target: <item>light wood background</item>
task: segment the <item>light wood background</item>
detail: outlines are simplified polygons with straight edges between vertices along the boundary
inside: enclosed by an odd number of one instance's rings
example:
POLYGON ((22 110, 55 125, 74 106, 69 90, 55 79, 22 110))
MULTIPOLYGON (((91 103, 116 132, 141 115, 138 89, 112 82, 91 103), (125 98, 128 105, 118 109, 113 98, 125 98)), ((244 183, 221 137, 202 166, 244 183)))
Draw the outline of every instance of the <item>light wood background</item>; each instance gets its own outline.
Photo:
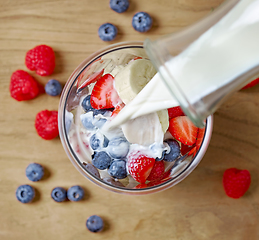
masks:
MULTIPOLYGON (((38 112, 45 109, 58 110, 59 98, 42 95, 33 100, 19 103, 10 97, 8 88, 11 74, 18 69, 26 70, 24 60, 26 51, 39 44, 48 44, 55 49, 57 67, 51 78, 57 78, 64 84, 71 73, 88 55, 110 43, 103 42, 98 38, 97 29, 104 22, 114 23, 120 31, 115 42, 135 40, 143 40, 148 37, 153 39, 178 30, 195 22, 213 11, 224 0, 131 0, 131 6, 126 13, 118 14, 109 9, 109 0, 48 0, 44 1, 28 0, 0 0, 0 240, 69 239, 107 239, 120 240, 129 239, 154 240, 158 239, 189 240, 212 240, 216 239, 225 240, 259 240, 258 226, 259 222, 259 191, 258 186, 259 164, 259 86, 235 93, 215 114, 215 124, 210 146, 203 160, 194 172, 179 185, 160 193, 143 196, 129 196, 112 193, 97 187, 82 176, 72 165, 66 155, 58 138, 51 141, 46 141, 37 136, 34 127, 34 118, 38 112), (247 169, 252 173, 252 184, 245 196, 237 200, 229 198, 225 195, 222 185, 222 177, 224 170, 231 167, 247 169), (50 196, 51 190, 57 186, 68 188, 77 183, 85 188, 87 197, 81 202, 55 203, 50 196), (136 11, 147 11, 154 18, 154 27, 150 32, 143 34, 134 31, 131 25, 131 19, 136 11), (31 204, 20 204, 15 197, 15 190, 21 184, 30 184, 37 189, 37 199, 31 204), (25 175, 25 167, 32 162, 41 163, 47 170, 47 178, 37 183, 29 182, 25 175), (85 226, 86 219, 93 214, 101 215, 106 223, 105 232, 97 234, 89 233, 85 226)), ((40 83, 46 83, 49 77, 40 77, 32 73, 40 83)))

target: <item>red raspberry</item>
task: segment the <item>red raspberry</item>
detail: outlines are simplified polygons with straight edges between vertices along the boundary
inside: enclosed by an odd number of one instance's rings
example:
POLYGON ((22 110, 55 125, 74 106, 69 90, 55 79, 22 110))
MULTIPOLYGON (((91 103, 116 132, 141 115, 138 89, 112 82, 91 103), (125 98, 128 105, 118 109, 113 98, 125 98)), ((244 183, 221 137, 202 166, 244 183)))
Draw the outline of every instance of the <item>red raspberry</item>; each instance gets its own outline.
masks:
POLYGON ((11 96, 12 97, 18 101, 20 101, 29 100, 34 98, 40 93, 42 88, 43 88, 36 80, 25 71, 21 70, 17 70, 12 74, 9 88, 11 96))
POLYGON ((59 132, 58 131, 58 112, 56 111, 43 110, 36 115, 35 123, 35 127, 37 132, 39 136, 46 140, 50 140, 58 136, 59 132))
POLYGON ((230 168, 225 171, 223 177, 223 186, 225 191, 227 195, 228 196, 232 198, 238 198, 242 197, 249 188, 251 182, 251 178, 250 174, 248 170, 239 170, 235 168, 230 168))
POLYGON ((53 73, 55 66, 55 56, 54 52, 52 48, 46 45, 39 45, 30 50, 26 53, 25 63, 28 69, 32 71, 36 71, 37 74, 43 76, 47 76, 53 73))
POLYGON ((156 161, 147 179, 149 181, 159 180, 162 179, 164 172, 165 168, 164 166, 164 162, 162 161, 156 161))

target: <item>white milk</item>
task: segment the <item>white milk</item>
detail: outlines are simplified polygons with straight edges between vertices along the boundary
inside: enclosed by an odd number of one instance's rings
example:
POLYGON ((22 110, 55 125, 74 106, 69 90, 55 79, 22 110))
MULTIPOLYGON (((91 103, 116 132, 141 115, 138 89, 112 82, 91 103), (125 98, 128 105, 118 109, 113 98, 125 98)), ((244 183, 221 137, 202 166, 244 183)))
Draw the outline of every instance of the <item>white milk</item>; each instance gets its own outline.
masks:
MULTIPOLYGON (((238 76, 248 71, 259 64, 259 0, 242 0, 224 17, 216 24, 202 35, 185 50, 177 56, 173 58, 165 64, 179 86, 187 97, 190 103, 192 104, 232 81, 238 76)), ((156 74, 146 86, 112 121, 108 127, 113 127, 121 124, 129 119, 132 119, 142 115, 179 105, 175 98, 171 94, 158 74, 156 74)), ((165 71, 163 65, 159 70, 161 72, 165 71)))

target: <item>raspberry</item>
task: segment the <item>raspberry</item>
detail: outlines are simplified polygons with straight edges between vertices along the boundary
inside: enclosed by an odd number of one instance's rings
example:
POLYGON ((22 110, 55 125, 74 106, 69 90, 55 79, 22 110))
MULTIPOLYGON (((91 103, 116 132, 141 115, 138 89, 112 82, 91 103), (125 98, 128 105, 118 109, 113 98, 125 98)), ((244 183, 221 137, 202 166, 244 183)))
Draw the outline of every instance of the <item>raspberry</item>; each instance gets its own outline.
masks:
POLYGON ((13 98, 18 101, 30 100, 31 99, 35 98, 41 92, 42 86, 31 76, 25 71, 21 70, 17 70, 12 74, 9 88, 12 99, 13 98))
POLYGON ((251 178, 250 174, 248 170, 239 170, 235 168, 231 168, 226 170, 225 171, 223 177, 223 186, 225 191, 227 195, 228 196, 232 198, 238 198, 242 197, 249 188, 251 182, 251 178))
POLYGON ((37 74, 43 76, 47 76, 53 73, 55 66, 55 56, 54 52, 52 48, 46 45, 38 45, 26 53, 25 62, 26 65, 28 69, 32 71, 36 71, 37 74))
POLYGON ((59 132, 58 131, 58 112, 56 111, 43 110, 36 115, 35 123, 35 127, 37 132, 39 136, 46 140, 50 140, 58 136, 59 132))

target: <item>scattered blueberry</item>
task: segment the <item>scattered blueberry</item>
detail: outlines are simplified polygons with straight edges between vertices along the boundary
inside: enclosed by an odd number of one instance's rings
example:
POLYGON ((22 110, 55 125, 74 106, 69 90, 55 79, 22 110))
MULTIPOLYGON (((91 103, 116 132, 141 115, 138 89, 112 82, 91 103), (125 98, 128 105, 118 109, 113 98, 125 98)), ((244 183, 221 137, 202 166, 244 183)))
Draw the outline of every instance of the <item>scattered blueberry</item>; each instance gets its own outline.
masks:
POLYGON ((98 232, 102 231, 104 226, 104 222, 103 222, 102 218, 96 215, 93 215, 89 217, 86 222, 86 226, 89 231, 94 232, 98 232))
POLYGON ((26 169, 26 175, 29 180, 34 182, 37 181, 41 180, 44 174, 44 170, 42 166, 40 164, 36 163, 32 163, 28 165, 26 169))
POLYGON ((172 139, 169 139, 164 142, 168 144, 170 148, 170 152, 165 154, 164 159, 162 160, 166 161, 171 162, 177 159, 181 154, 180 150, 180 146, 178 142, 177 141, 172 139))
POLYGON ((113 177, 118 179, 122 179, 126 177, 127 177, 126 162, 127 161, 121 160, 116 160, 112 162, 108 170, 108 173, 113 177))
POLYGON ((73 186, 68 189, 67 194, 67 198, 71 201, 80 201, 84 196, 84 189, 82 187, 75 185, 77 186, 73 186))
POLYGON ((58 202, 62 202, 66 200, 67 194, 65 189, 61 187, 57 187, 53 189, 51 193, 51 197, 52 197, 54 201, 58 202))
POLYGON ((126 187, 120 182, 115 180, 115 179, 108 177, 104 178, 103 177, 103 181, 111 185, 119 187, 126 187))
POLYGON ((108 145, 107 150, 111 157, 118 159, 125 158, 129 150, 129 143, 125 138, 121 137, 117 137, 110 140, 108 145))
POLYGON ((95 126, 93 124, 93 113, 91 112, 86 112, 88 113, 81 114, 80 117, 82 123, 84 127, 88 130, 94 130, 95 128, 95 126))
POLYGON ((95 176, 95 177, 100 178, 100 174, 96 167, 91 164, 92 163, 88 163, 83 165, 86 170, 95 176))
POLYGON ((114 40, 117 34, 117 29, 114 25, 109 23, 105 23, 100 26, 98 30, 98 34, 101 40, 106 41, 110 41, 114 40))
POLYGON ((45 86, 45 91, 48 95, 52 96, 56 96, 60 95, 60 94, 62 90, 62 86, 58 80, 52 79, 50 80, 49 80, 45 86))
POLYGON ((27 203, 31 202, 34 198, 35 196, 35 192, 34 188, 29 185, 21 185, 17 188, 16 192, 16 196, 17 200, 23 203, 27 203))
POLYGON ((90 101, 91 95, 89 95, 85 97, 82 102, 81 105, 86 112, 91 111, 95 110, 93 109, 95 108, 92 108, 90 101))
POLYGON ((110 0, 110 8, 116 12, 119 13, 125 12, 128 9, 129 5, 129 1, 127 0, 110 0))
POLYGON ((152 25, 152 19, 150 15, 148 13, 144 12, 139 12, 135 14, 132 19, 132 25, 135 30, 141 32, 145 32, 151 29, 152 25))
POLYGON ((92 164, 97 168, 101 170, 107 169, 110 165, 112 161, 111 157, 105 152, 103 151, 99 152, 95 152, 93 156, 92 157, 92 164))
POLYGON ((102 133, 98 132, 97 132, 91 136, 90 139, 90 145, 93 150, 96 150, 101 148, 109 146, 108 145, 109 141, 102 133))
POLYGON ((93 125, 100 129, 101 127, 102 129, 102 127, 107 121, 107 119, 103 118, 101 118, 92 124, 95 124, 93 125))

